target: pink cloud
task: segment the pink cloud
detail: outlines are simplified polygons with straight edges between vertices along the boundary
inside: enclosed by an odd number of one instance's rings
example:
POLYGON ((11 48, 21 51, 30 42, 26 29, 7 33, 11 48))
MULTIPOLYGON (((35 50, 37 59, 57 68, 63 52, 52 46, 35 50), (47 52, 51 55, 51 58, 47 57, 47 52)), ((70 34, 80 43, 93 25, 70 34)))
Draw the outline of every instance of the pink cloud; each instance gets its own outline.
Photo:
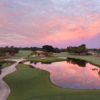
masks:
MULTIPOLYGON (((65 5, 63 9, 63 6, 59 9, 58 3, 55 8, 53 5, 52 7, 52 2, 49 2, 51 5, 48 4, 48 6, 40 6, 48 3, 47 1, 43 0, 42 4, 41 1, 35 1, 33 2, 39 5, 37 5, 31 6, 31 3, 27 3, 27 6, 26 3, 28 1, 26 1, 21 0, 19 4, 19 0, 18 2, 14 2, 15 6, 13 6, 13 3, 5 2, 2 0, 0 2, 0 6, 2 6, 2 10, 0 10, 0 36, 2 39, 1 44, 3 44, 3 42, 8 44, 14 44, 19 45, 21 40, 22 42, 23 40, 23 45, 29 44, 32 45, 34 44, 39 45, 39 44, 44 45, 44 43, 52 44, 52 45, 56 43, 61 44, 66 41, 73 41, 71 40, 77 41, 85 40, 91 39, 98 34, 99 34, 100 30, 99 25, 100 27, 100 15, 99 13, 95 14, 95 13, 96 12, 87 10, 87 11, 82 8, 78 10, 75 8, 74 4, 68 3, 72 6, 68 6, 67 8, 66 7, 65 5), (3 37, 2 34, 13 34, 10 38, 9 36, 9 43, 7 37, 3 37), (77 12, 72 11, 75 10, 77 10, 77 12), (15 37, 11 37, 16 35, 16 39, 15 37), (63 11, 65 8, 65 11, 64 13, 63 11), (21 37, 26 37, 24 38, 19 38, 21 37), (73 9, 69 9, 71 8, 69 7, 73 8, 73 9), (68 12, 66 9, 67 9, 68 7, 68 12), (44 1, 46 2, 44 3, 43 3, 44 1)), ((89 0, 88 3, 84 3, 82 0, 79 4, 84 7, 88 5, 91 7, 90 2, 89 0)))

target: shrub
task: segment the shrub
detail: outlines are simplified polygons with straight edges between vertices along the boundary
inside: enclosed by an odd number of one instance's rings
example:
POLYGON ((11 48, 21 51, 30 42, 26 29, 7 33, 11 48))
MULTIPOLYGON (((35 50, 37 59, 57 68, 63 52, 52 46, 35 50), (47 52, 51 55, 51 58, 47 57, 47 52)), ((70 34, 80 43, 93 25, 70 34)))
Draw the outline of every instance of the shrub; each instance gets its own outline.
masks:
POLYGON ((5 56, 7 55, 4 53, 0 53, 0 57, 5 56))

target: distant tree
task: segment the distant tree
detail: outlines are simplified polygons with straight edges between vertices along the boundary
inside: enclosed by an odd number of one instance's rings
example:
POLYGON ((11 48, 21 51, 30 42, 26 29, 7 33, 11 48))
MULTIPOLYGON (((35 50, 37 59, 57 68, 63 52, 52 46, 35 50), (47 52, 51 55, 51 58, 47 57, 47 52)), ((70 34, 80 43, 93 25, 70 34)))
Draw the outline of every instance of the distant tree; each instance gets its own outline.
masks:
POLYGON ((60 53, 61 52, 59 48, 54 48, 54 52, 56 53, 60 53))
POLYGON ((11 46, 12 47, 5 46, 7 47, 4 47, 0 48, 0 53, 4 55, 4 54, 9 53, 17 53, 19 50, 19 48, 11 46))
POLYGON ((75 54, 76 52, 77 54, 77 47, 72 47, 71 50, 71 52, 75 54))
POLYGON ((74 54, 78 53, 79 54, 88 52, 86 48, 86 46, 87 45, 83 44, 77 47, 73 47, 71 46, 67 47, 66 52, 68 52, 72 54, 74 54))
POLYGON ((28 47, 23 47, 25 48, 20 48, 20 50, 30 50, 30 48, 28 47))
POLYGON ((44 45, 42 48, 43 51, 48 52, 54 52, 54 48, 52 46, 48 45, 44 45))
POLYGON ((87 45, 84 44, 80 45, 77 49, 77 53, 80 53, 78 54, 83 53, 84 53, 86 48, 85 46, 87 45))
POLYGON ((98 53, 100 53, 100 49, 98 49, 98 53))
POLYGON ((66 52, 72 53, 71 52, 71 47, 69 47, 71 46, 67 47, 66 52))
POLYGON ((66 49, 60 49, 60 52, 66 52, 66 49))
POLYGON ((30 49, 34 52, 38 50, 41 50, 41 48, 37 47, 31 47, 30 49))
POLYGON ((19 48, 15 47, 14 49, 16 50, 14 51, 18 53, 19 52, 19 48))

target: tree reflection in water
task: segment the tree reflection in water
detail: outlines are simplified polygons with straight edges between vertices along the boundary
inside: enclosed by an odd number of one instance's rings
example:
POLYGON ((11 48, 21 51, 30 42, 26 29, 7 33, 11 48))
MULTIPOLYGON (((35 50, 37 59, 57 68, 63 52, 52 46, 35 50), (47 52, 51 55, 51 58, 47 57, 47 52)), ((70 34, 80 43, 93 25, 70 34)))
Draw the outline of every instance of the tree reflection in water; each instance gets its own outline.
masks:
POLYGON ((35 61, 30 61, 30 64, 34 63, 35 65, 39 62, 35 61))
POLYGON ((41 62, 41 64, 52 64, 52 62, 41 62))
MULTIPOLYGON (((40 62, 36 61, 30 61, 30 64, 32 64, 32 63, 36 65, 36 64, 40 62)), ((52 64, 52 62, 41 62, 41 64, 52 64)))
POLYGON ((70 63, 75 65, 76 64, 81 67, 86 67, 86 63, 89 63, 87 61, 78 59, 71 58, 67 58, 67 63, 70 63))

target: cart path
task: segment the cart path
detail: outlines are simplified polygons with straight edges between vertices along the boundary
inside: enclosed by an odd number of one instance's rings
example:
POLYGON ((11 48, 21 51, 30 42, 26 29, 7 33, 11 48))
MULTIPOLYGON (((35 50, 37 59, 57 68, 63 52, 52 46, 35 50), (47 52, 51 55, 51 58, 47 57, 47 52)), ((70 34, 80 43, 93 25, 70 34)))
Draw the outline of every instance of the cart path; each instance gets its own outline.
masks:
POLYGON ((3 79, 5 76, 17 70, 16 67, 19 63, 21 61, 26 60, 22 58, 24 57, 20 58, 22 59, 12 59, 10 60, 15 61, 17 62, 12 65, 4 68, 3 67, 0 77, 0 100, 6 100, 9 95, 11 91, 9 86, 8 85, 3 79))

